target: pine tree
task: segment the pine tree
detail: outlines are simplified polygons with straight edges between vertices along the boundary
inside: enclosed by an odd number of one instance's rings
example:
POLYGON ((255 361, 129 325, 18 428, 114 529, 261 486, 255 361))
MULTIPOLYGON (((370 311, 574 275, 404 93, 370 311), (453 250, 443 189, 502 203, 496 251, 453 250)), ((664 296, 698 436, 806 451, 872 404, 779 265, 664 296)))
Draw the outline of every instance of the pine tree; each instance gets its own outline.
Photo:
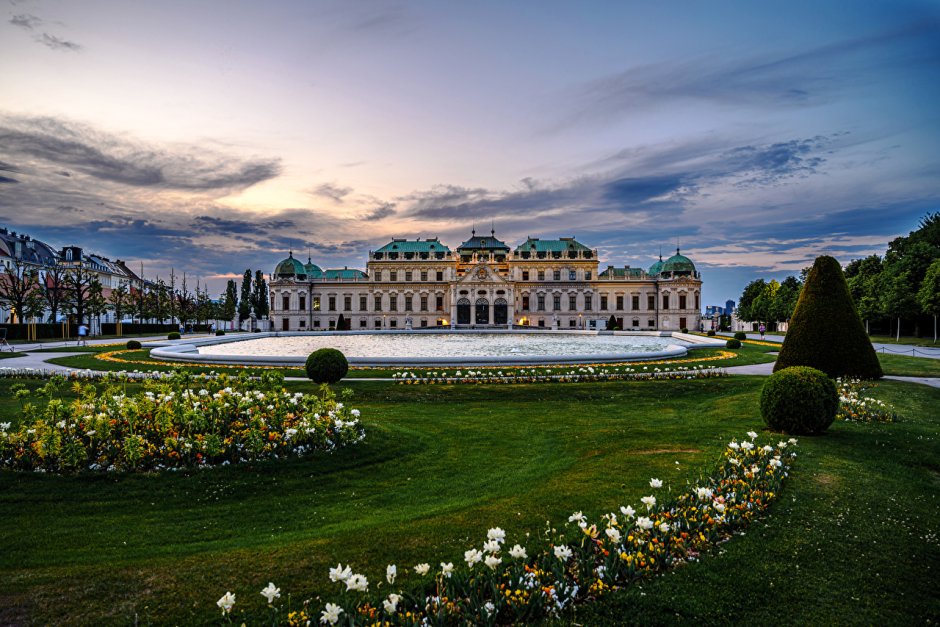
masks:
POLYGON ((246 269, 243 277, 240 300, 238 307, 239 322, 242 322, 250 317, 252 309, 252 274, 250 269, 246 269))
POLYGON ((257 318, 263 318, 268 316, 270 308, 268 300, 268 288, 262 271, 258 270, 255 274, 254 283, 253 305, 257 318))
POLYGON ((227 283, 226 291, 223 300, 222 317, 226 320, 230 321, 234 319, 237 313, 238 300, 237 287, 234 280, 230 279, 227 283))
POLYGON ((823 371, 831 377, 851 376, 866 379, 876 379, 882 376, 881 366, 856 310, 839 262, 830 256, 818 257, 808 275, 792 317, 786 337, 774 368, 774 372, 792 366, 809 366, 823 371))

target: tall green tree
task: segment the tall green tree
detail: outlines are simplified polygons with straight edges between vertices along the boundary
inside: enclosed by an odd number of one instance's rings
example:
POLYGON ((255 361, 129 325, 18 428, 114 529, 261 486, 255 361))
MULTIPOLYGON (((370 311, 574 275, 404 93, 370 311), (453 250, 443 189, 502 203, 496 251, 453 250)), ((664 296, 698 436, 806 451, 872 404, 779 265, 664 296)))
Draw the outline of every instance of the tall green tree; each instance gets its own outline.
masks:
POLYGON ((881 304, 884 311, 897 321, 896 340, 899 340, 902 320, 916 314, 919 308, 909 271, 901 270, 895 266, 887 269, 881 276, 881 304))
POLYGON ((86 308, 89 314, 89 322, 93 318, 98 319, 98 328, 100 333, 100 317, 107 311, 108 303, 103 294, 103 287, 97 275, 93 275, 91 279, 89 286, 86 308))
POLYGON ((246 269, 243 278, 241 290, 240 300, 238 304, 238 314, 240 323, 249 318, 252 310, 252 274, 250 269, 246 269))
POLYGON ((237 287, 235 282, 233 279, 229 279, 227 283, 226 290, 222 302, 222 307, 221 318, 230 321, 234 320, 237 313, 238 301, 237 287))
POLYGON ((258 318, 268 317, 270 309, 268 298, 268 287, 262 271, 258 269, 255 273, 253 296, 253 305, 258 318))
POLYGON ((751 316, 752 320, 762 322, 770 322, 775 320, 774 315, 774 304, 780 285, 776 280, 771 280, 763 285, 761 292, 754 300, 751 306, 751 316))
POLYGON ((124 282, 120 282, 118 287, 112 289, 107 299, 109 307, 114 313, 116 322, 122 321, 124 316, 133 307, 132 297, 127 286, 124 282))
POLYGON ((764 291, 766 284, 764 279, 756 279, 748 284, 745 288, 738 302, 737 309, 737 315, 738 319, 749 322, 758 320, 753 309, 754 302, 764 291))
POLYGON ((786 322, 791 318, 803 286, 795 276, 788 276, 781 284, 776 293, 772 307, 772 318, 778 322, 786 322))
POLYGON ((937 343, 937 319, 940 314, 940 259, 936 259, 928 269, 917 295, 917 299, 923 311, 927 314, 933 317, 933 327, 934 343, 937 343))
POLYGON ((847 265, 845 272, 850 292, 860 316, 865 322, 866 333, 870 333, 870 321, 879 319, 885 316, 881 301, 881 275, 884 270, 884 265, 881 258, 876 254, 862 259, 854 260, 847 265))

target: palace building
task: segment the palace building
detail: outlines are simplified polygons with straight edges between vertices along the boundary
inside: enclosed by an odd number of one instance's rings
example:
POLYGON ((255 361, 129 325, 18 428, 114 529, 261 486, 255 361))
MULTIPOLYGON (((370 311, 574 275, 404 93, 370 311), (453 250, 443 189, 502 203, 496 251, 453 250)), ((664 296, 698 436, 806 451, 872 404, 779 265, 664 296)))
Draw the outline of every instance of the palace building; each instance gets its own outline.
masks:
POLYGON ((677 252, 665 261, 661 257, 648 269, 609 266, 601 272, 597 252, 572 238, 548 239, 530 238, 513 249, 495 237, 495 231, 485 237, 474 233, 454 251, 436 238, 420 240, 394 239, 369 255, 366 271, 351 269, 321 269, 310 260, 305 264, 291 255, 276 266, 270 282, 270 317, 275 331, 326 330, 340 325, 346 329, 402 329, 431 327, 506 328, 512 325, 564 329, 605 328, 612 315, 622 330, 676 330, 699 327, 702 279, 691 260, 677 252))

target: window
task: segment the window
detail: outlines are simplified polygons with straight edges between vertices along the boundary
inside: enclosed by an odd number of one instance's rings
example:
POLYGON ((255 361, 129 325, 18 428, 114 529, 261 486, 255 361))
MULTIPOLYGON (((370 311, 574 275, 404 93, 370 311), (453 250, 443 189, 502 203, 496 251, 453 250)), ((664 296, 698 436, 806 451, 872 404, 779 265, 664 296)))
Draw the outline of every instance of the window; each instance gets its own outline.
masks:
POLYGON ((538 327, 544 328, 545 326, 545 320, 543 319, 539 319, 538 322, 538 327))
POLYGON ((422 319, 420 323, 420 325, 422 328, 426 328, 428 326, 428 322, 427 319, 422 319))
POLYGON ((365 311, 368 309, 367 300, 367 296, 363 295, 360 295, 359 302, 359 310, 361 311, 365 311))
POLYGON ((543 270, 539 270, 537 276, 539 281, 544 281, 545 279, 545 271, 543 270))
POLYGON ((306 295, 300 293, 299 298, 299 306, 300 310, 306 310, 306 295))
POLYGON ((421 311, 428 311, 428 298, 425 294, 420 297, 420 303, 421 311))
POLYGON ((569 275, 569 281, 575 281, 577 278, 577 274, 575 270, 569 270, 568 277, 569 275))
POLYGON ((382 311, 382 296, 380 295, 375 295, 374 300, 374 311, 378 312, 382 311))
POLYGON ((590 270, 586 270, 588 271, 585 271, 585 280, 591 280, 592 274, 590 270))
POLYGON ((336 297, 334 296, 329 296, 328 299, 328 310, 331 311, 335 311, 336 309, 336 297))
POLYGON ((376 328, 381 328, 382 324, 382 322, 380 319, 376 319, 374 322, 375 329, 376 328))
POLYGON ((359 322, 359 326, 360 328, 364 328, 367 326, 367 322, 365 318, 361 318, 359 322))
POLYGON ((655 296, 653 295, 648 295, 647 309, 650 310, 654 310, 655 308, 655 296))
POLYGON ((592 308, 593 304, 593 294, 584 294, 584 310, 589 312, 592 308))
POLYGON ((320 320, 318 319, 314 321, 313 327, 318 328, 320 327, 320 320))
POLYGON ((438 281, 442 281, 444 280, 443 275, 443 271, 440 271, 440 270, 436 272, 436 280, 438 281))
POLYGON ((639 310, 639 296, 637 295, 633 295, 631 299, 632 301, 632 310, 636 311, 639 310))
POLYGON ((667 294, 663 294, 662 297, 662 307, 664 310, 670 308, 670 296, 667 294))
POLYGON ((621 312, 624 308, 624 298, 621 294, 616 297, 616 309, 621 312))
POLYGON ((569 327, 574 328, 576 327, 576 322, 574 319, 570 319, 572 320, 569 320, 569 327))
POLYGON ((390 270, 390 276, 389 281, 393 282, 397 281, 397 276, 398 274, 396 270, 392 270, 391 272, 390 270))
POLYGON ((428 275, 427 271, 421 271, 420 276, 420 280, 423 281, 427 281, 428 277, 428 275))
POLYGON ((553 273, 553 278, 556 282, 561 280, 561 271, 559 270, 554 270, 553 273))
POLYGON ((655 321, 652 319, 648 319, 648 327, 652 328, 655 327, 655 321))
POLYGON ((286 311, 287 310, 289 310, 290 306, 289 301, 290 303, 290 299, 289 295, 284 295, 282 298, 282 309, 286 311))
POLYGON ((390 320, 390 328, 397 328, 397 320, 393 318, 394 319, 390 320))
POLYGON ((406 271, 405 274, 405 281, 409 282, 413 280, 413 275, 412 271, 406 271))
POLYGON ((577 310, 577 296, 573 294, 572 294, 570 295, 569 296, 569 311, 573 311, 577 310))
POLYGON ((398 301, 397 295, 391 294, 389 300, 389 310, 393 312, 398 311, 397 303, 398 301))
POLYGON ((438 311, 442 311, 443 309, 443 296, 439 295, 437 296, 436 297, 436 310, 438 311))
POLYGON ((413 297, 410 295, 406 295, 405 298, 405 311, 407 312, 411 312, 412 310, 412 305, 413 297))
POLYGON ((537 305, 538 311, 545 311, 545 296, 544 294, 540 294, 538 295, 537 296, 537 305))
POLYGON ((522 310, 524 311, 528 311, 529 309, 529 302, 530 304, 529 296, 523 296, 522 299, 522 310))
POLYGON ((302 319, 299 322, 299 327, 301 328, 305 328, 306 324, 305 326, 306 321, 302 319))
POLYGON ((601 295, 600 300, 600 309, 603 310, 607 310, 608 308, 608 296, 606 295, 601 295))
POLYGON ((529 271, 527 270, 523 270, 522 273, 522 280, 524 281, 528 281, 529 279, 529 271))
POLYGON ((695 308, 696 310, 700 309, 700 306, 699 295, 697 292, 695 295, 695 308))
POLYGON ((344 295, 344 311, 351 311, 352 307, 352 298, 350 295, 346 295, 345 297, 344 295))
POLYGON ((687 299, 686 295, 679 295, 679 309, 685 310, 687 307, 686 308, 687 303, 687 299))
POLYGON ((633 319, 632 322, 632 326, 635 327, 639 327, 639 320, 637 319, 633 319))
POLYGON ((561 309, 561 295, 559 294, 554 294, 553 297, 553 310, 556 311, 560 311, 561 309))
POLYGON ((375 271, 375 280, 378 281, 382 281, 383 273, 384 272, 380 269, 379 269, 375 271))

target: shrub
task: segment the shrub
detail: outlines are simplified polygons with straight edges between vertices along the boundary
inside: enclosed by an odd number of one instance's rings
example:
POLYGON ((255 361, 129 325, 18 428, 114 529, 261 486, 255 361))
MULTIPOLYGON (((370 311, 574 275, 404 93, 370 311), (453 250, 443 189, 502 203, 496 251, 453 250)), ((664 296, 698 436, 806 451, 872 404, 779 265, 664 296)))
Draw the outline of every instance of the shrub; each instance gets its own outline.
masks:
POLYGON ((215 334, 217 336, 223 336, 225 335, 225 331, 223 330, 217 330, 215 334))
POLYGON ((743 341, 747 339, 747 337, 746 333, 742 331, 739 331, 734 333, 734 339, 743 341))
POLYGON ((792 434, 815 434, 824 432, 834 420, 839 406, 839 398, 835 384, 824 372, 810 367, 797 366, 780 370, 767 379, 761 391, 760 408, 763 419, 770 428, 792 434))
POLYGON ((323 348, 315 351, 308 356, 305 367, 307 376, 316 383, 326 383, 331 384, 339 382, 348 372, 348 362, 342 352, 336 349, 328 348, 323 348))
POLYGON ((167 339, 170 340, 178 340, 182 337, 181 336, 179 332, 172 332, 168 334, 167 339))
POLYGON ((681 333, 687 334, 689 331, 687 327, 682 327, 680 330, 681 333))
POLYGON ((138 350, 142 348, 141 342, 134 340, 129 340, 126 344, 126 348, 129 350, 138 350))
POLYGON ((711 329, 707 331, 707 336, 712 337, 716 335, 716 331, 711 329))
POLYGON ((742 344, 740 340, 736 339, 729 339, 726 343, 726 347, 730 349, 737 349, 741 348, 742 344))
POLYGON ((833 257, 818 257, 808 275, 792 316, 788 330, 774 369, 776 371, 793 366, 808 366, 823 371, 832 378, 845 377, 865 379, 877 379, 883 375, 879 361, 855 307, 840 265, 833 257))

